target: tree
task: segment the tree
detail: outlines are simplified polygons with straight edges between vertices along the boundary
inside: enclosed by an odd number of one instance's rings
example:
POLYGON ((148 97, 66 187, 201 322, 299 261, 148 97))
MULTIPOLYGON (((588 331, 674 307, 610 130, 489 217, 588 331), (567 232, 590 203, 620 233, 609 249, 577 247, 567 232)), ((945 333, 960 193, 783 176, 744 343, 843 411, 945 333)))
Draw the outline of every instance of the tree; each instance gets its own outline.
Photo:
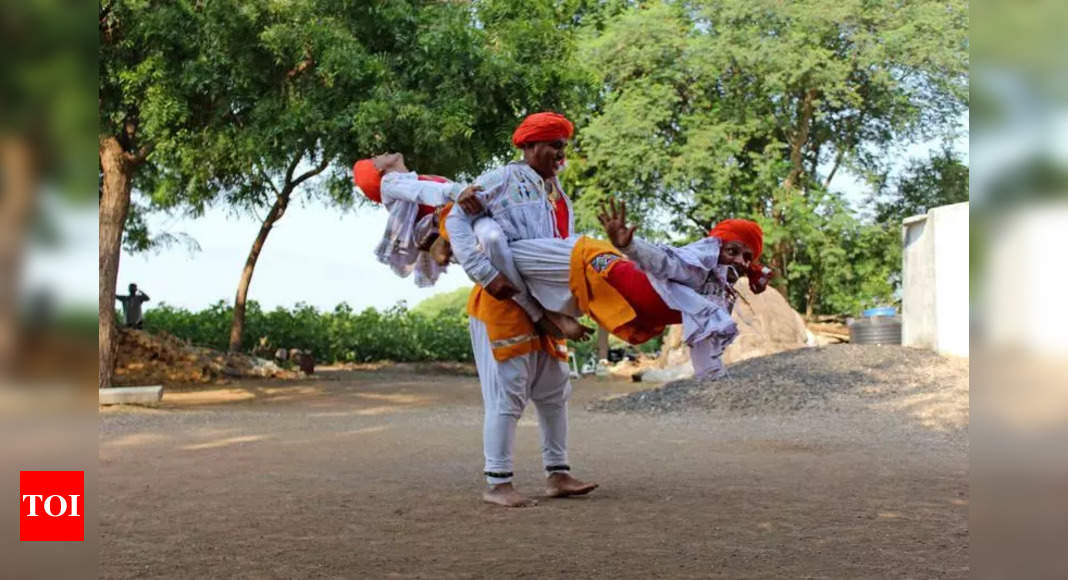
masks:
POLYGON ((45 185, 65 201, 85 204, 85 186, 92 177, 92 166, 84 162, 84 147, 93 138, 93 109, 85 100, 93 89, 92 73, 86 54, 95 42, 92 33, 79 24, 89 14, 86 8, 72 10, 70 5, 49 0, 6 5, 0 24, 0 46, 5 54, 4 73, 0 79, 0 98, 3 114, 0 118, 0 377, 16 366, 22 344, 18 318, 20 278, 26 247, 36 234, 46 234, 48 215, 38 204, 39 190, 45 185))
POLYGON ((639 213, 645 235, 689 239, 702 234, 717 220, 731 216, 757 218, 770 237, 765 252, 780 275, 775 282, 797 308, 804 304, 806 296, 826 295, 825 291, 794 284, 826 284, 803 275, 828 255, 803 249, 806 240, 795 238, 829 218, 825 201, 833 177, 842 167, 864 177, 885 174, 892 163, 891 151, 908 143, 951 132, 967 102, 967 12, 965 3, 925 1, 894 5, 854 0, 818 0, 801 4, 765 0, 710 0, 691 2, 649 1, 607 19, 602 30, 588 29, 579 49, 604 87, 581 124, 569 186, 578 198, 580 228, 595 229, 594 209, 608 194, 622 197, 639 213))
POLYGON ((212 53, 188 59, 184 69, 194 71, 211 90, 189 107, 203 115, 221 115, 226 123, 194 135, 178 146, 154 150, 154 168, 142 182, 154 210, 182 208, 195 216, 216 202, 242 211, 266 213, 237 285, 229 344, 232 351, 242 347, 245 307, 255 266, 273 226, 284 216, 294 196, 302 190, 348 208, 353 202, 349 169, 355 159, 386 151, 402 151, 413 169, 453 176, 478 172, 492 160, 512 153, 507 139, 519 118, 530 111, 565 107, 585 88, 586 78, 559 64, 570 60, 572 48, 562 27, 569 13, 545 2, 528 7, 524 2, 497 0, 470 4, 423 1, 353 4, 339 0, 307 0, 289 3, 216 2, 190 13, 183 34, 211 43, 212 53))
POLYGON ((462 315, 466 315, 466 310, 468 298, 472 287, 468 286, 448 292, 438 293, 422 301, 410 311, 431 317, 436 316, 442 312, 455 313, 462 315))
POLYGON ((855 216, 852 210, 839 196, 826 192, 813 192, 806 196, 792 196, 785 200, 783 211, 785 226, 770 230, 765 242, 772 246, 784 236, 792 240, 796 257, 793 268, 789 271, 792 303, 809 318, 819 314, 858 314, 864 308, 892 302, 900 281, 901 249, 899 229, 892 237, 887 229, 878 224, 866 223, 855 216))
POLYGON ((98 151, 100 167, 99 202, 99 326, 100 387, 110 387, 114 361, 114 295, 124 229, 127 225, 132 189, 153 190, 163 173, 162 164, 180 150, 212 141, 212 129, 229 123, 229 110, 212 100, 214 94, 231 80, 215 73, 207 65, 218 51, 217 37, 198 33, 197 25, 209 12, 230 10, 235 16, 242 11, 234 3, 166 2, 151 0, 106 0, 100 3, 98 18, 99 52, 99 118, 98 151))
POLYGON ((913 159, 901 175, 894 182, 889 194, 878 196, 874 199, 875 221, 899 229, 902 220, 911 216, 926 214, 928 210, 939 206, 969 201, 969 168, 962 163, 958 154, 948 147, 943 147, 942 150, 932 155, 926 160, 913 159))

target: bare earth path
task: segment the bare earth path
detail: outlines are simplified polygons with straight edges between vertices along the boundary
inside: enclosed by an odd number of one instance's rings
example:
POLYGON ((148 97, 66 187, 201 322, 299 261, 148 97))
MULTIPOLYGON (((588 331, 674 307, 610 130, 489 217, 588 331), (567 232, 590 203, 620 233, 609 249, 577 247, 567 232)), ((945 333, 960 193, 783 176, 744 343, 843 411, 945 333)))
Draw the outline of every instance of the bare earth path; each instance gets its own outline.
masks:
MULTIPOLYGON (((160 409, 102 409, 100 422, 101 576, 106 577, 242 578, 649 577, 923 577, 966 577, 968 569, 966 436, 927 427, 903 413, 863 409, 743 417, 707 411, 653 416, 586 412, 585 403, 610 394, 634 391, 647 385, 589 379, 577 380, 571 406, 571 460, 576 476, 602 484, 590 497, 543 500, 533 509, 503 509, 481 503, 481 409, 475 377, 395 371, 323 371, 321 379, 295 382, 257 381, 206 389, 170 391, 160 409)), ((541 494, 538 435, 532 408, 518 428, 517 485, 522 492, 541 494)))

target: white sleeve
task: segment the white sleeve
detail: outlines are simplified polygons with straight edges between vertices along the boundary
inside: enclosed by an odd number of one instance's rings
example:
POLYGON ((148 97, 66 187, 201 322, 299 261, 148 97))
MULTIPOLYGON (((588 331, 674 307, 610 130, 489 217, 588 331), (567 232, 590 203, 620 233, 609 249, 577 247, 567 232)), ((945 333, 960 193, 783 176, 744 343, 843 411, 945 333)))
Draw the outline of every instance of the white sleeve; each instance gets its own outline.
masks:
MULTIPOLYGON (((450 244, 457 259, 471 280, 484 286, 497 276, 499 272, 492 264, 487 255, 480 249, 473 228, 473 221, 482 215, 469 216, 459 205, 454 205, 446 219, 445 226, 449 234, 450 244)), ((489 201, 498 196, 504 194, 508 182, 507 175, 507 167, 491 170, 478 178, 475 182, 485 187, 478 195, 484 207, 489 207, 489 201)))
POLYGON ((673 247, 651 243, 634 236, 630 245, 620 250, 627 258, 635 262, 642 271, 651 276, 664 280, 671 280, 693 288, 698 288, 704 283, 708 275, 708 271, 697 266, 690 260, 686 260, 681 257, 679 250, 673 247))
POLYGON ((444 204, 453 199, 462 188, 459 184, 452 182, 441 183, 430 181, 419 180, 416 172, 390 172, 383 177, 381 187, 383 202, 389 200, 405 201, 437 207, 444 204))

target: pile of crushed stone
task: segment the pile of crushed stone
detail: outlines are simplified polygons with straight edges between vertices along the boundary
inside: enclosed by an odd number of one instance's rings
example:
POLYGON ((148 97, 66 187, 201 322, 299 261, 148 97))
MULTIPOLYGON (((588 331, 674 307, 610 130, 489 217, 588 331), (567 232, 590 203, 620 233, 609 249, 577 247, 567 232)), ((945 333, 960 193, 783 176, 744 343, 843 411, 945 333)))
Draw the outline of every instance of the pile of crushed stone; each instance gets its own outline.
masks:
POLYGON ((921 412, 943 416, 947 423, 958 427, 967 422, 968 404, 968 359, 945 357, 928 350, 895 346, 841 344, 795 350, 743 361, 728 367, 728 377, 716 381, 680 380, 668 383, 658 388, 594 402, 589 407, 592 411, 614 412, 661 413, 696 409, 729 411, 744 414, 796 412, 807 409, 835 410, 844 397, 886 406, 911 406, 910 410, 927 405, 921 412))

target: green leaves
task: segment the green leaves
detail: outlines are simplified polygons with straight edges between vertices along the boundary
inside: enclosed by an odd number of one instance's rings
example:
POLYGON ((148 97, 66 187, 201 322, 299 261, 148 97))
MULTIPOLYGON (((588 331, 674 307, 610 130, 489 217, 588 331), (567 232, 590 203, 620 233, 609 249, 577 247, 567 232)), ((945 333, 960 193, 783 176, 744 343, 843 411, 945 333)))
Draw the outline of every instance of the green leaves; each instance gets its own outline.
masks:
MULTIPOLYGON (((401 362, 430 361, 472 361, 466 314, 450 309, 431 314, 410 311, 402 304, 380 311, 372 308, 356 313, 346 304, 340 304, 331 312, 321 312, 311 306, 299 303, 290 309, 280 308, 265 313, 254 300, 247 304, 244 345, 269 358, 277 348, 294 348, 310 350, 320 362, 367 362, 385 360, 401 362)), ((164 331, 197 345, 225 351, 228 346, 232 308, 221 301, 206 309, 195 312, 162 304, 145 312, 145 328, 151 332, 164 331)))
MULTIPOLYGON (((560 22, 570 18, 569 10, 547 3, 530 7, 517 0, 496 0, 471 4, 432 1, 357 3, 329 0, 176 3, 151 0, 116 0, 112 7, 113 30, 101 45, 101 132, 122 135, 127 121, 134 120, 138 141, 155 147, 147 168, 137 173, 135 187, 150 196, 154 208, 187 207, 196 213, 216 199, 241 207, 265 207, 284 186, 287 167, 298 158, 304 169, 323 158, 343 172, 354 160, 389 150, 405 152, 410 166, 422 172, 448 175, 477 174, 493 160, 513 154, 508 138, 517 121, 528 111, 569 108, 586 88, 586 79, 569 66, 574 44, 560 22)), ((347 205, 352 191, 343 192, 335 178, 328 186, 308 184, 304 190, 347 205)))
MULTIPOLYGON (((701 236, 719 219, 749 216, 767 227, 767 259, 781 265, 792 305, 816 312, 845 312, 864 302, 891 299, 899 242, 884 227, 865 224, 827 187, 832 173, 844 170, 863 177, 886 175, 902 145, 951 132, 967 105, 967 6, 963 0, 881 3, 868 0, 813 0, 801 3, 760 0, 633 1, 623 0, 521 0, 352 2, 337 0, 179 2, 116 0, 101 38, 101 127, 105 133, 121 134, 128 120, 137 122, 136 140, 155 147, 136 184, 156 208, 185 208, 195 215, 213 202, 260 209, 272 203, 290 165, 298 158, 300 172, 326 159, 325 179, 304 182, 303 190, 346 208, 356 205, 347 176, 353 160, 384 151, 403 151, 411 168, 452 177, 470 176, 515 154, 508 137, 523 114, 552 108, 570 114, 578 129, 563 180, 576 201, 578 231, 597 232, 596 209, 608 196, 627 200, 645 237, 685 241, 701 236)), ((878 210, 882 220, 898 219, 894 212, 938 201, 922 198, 932 179, 919 177, 878 210)))
POLYGON ((439 293, 424 300, 415 306, 412 310, 413 313, 423 314, 429 317, 433 317, 441 313, 466 314, 466 309, 469 296, 471 291, 471 287, 462 287, 450 292, 439 293))
POLYGON ((879 223, 899 225, 902 220, 911 216, 924 214, 934 207, 967 201, 969 197, 969 171, 967 166, 962 163, 958 155, 946 146, 940 151, 935 153, 927 160, 912 160, 903 173, 888 189, 891 190, 873 197, 875 220, 879 223))
POLYGON ((899 5, 856 0, 814 0, 800 4, 770 0, 702 0, 688 3, 665 0, 629 5, 583 30, 578 53, 601 87, 580 126, 567 183, 576 199, 578 229, 600 233, 592 215, 607 196, 625 199, 639 220, 643 236, 688 241, 704 234, 716 221, 730 217, 754 218, 766 227, 766 259, 781 267, 791 305, 814 312, 849 313, 865 302, 891 300, 900 244, 876 226, 865 225, 827 186, 831 173, 846 170, 860 176, 885 174, 894 162, 892 151, 918 139, 952 133, 967 103, 967 16, 964 2, 921 1, 899 5))

